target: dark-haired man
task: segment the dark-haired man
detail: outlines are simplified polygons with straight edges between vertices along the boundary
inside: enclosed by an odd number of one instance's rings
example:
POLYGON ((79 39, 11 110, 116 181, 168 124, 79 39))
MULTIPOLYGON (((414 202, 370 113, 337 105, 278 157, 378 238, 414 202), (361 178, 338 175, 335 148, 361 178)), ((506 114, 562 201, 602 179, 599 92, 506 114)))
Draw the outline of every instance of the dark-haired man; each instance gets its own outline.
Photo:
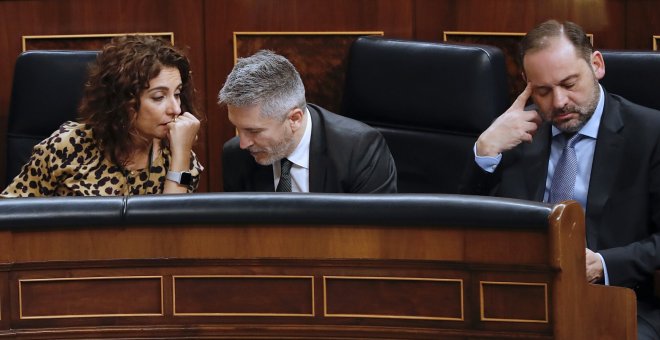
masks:
POLYGON ((660 332, 660 305, 653 292, 653 274, 660 265, 660 112, 633 103, 606 91, 597 82, 605 75, 605 66, 601 52, 594 51, 588 38, 579 26, 569 22, 561 23, 551 20, 536 27, 525 36, 521 44, 521 60, 527 87, 510 108, 497 119, 479 137, 474 148, 475 160, 466 172, 461 193, 485 194, 555 203, 569 199, 577 200, 586 210, 586 274, 589 282, 628 287, 635 290, 638 300, 638 331, 640 339, 658 339, 660 332), (524 110, 529 97, 534 101, 535 109, 524 110))

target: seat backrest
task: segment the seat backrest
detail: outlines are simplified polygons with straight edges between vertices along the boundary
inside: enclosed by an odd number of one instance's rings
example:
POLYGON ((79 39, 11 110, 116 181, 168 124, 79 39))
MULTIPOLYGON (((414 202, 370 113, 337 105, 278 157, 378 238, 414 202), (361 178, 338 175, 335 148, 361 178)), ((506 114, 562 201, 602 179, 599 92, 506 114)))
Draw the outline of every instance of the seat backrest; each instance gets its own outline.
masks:
POLYGON ((605 66, 605 76, 600 82, 608 92, 619 95, 631 101, 641 105, 660 110, 660 52, 648 51, 626 51, 602 50, 605 66))
POLYGON ((459 180, 467 162, 472 159, 471 149, 479 134, 489 126, 492 121, 508 107, 508 88, 505 62, 503 52, 497 47, 477 45, 463 45, 396 40, 373 37, 361 37, 354 42, 350 50, 342 108, 342 114, 364 122, 376 128, 383 134, 394 157, 398 172, 398 192, 412 192, 457 193, 459 180))
POLYGON ((9 110, 6 173, 6 183, 10 183, 30 157, 33 146, 53 133, 64 121, 76 119, 78 108, 87 74, 88 64, 94 60, 98 52, 94 51, 28 51, 19 55, 16 62, 9 110))

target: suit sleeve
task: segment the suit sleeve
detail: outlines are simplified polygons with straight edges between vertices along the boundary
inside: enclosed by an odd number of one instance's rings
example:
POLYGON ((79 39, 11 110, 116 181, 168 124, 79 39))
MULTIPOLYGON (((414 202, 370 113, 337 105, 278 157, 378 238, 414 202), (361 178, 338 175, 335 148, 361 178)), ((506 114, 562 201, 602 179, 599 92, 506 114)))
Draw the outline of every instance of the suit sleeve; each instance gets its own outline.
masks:
POLYGON ((238 166, 234 156, 236 152, 237 145, 233 139, 231 139, 223 145, 222 164, 223 188, 223 192, 236 192, 241 191, 239 185, 240 178, 237 175, 237 171, 234 167, 238 166))
POLYGON ((397 173, 395 163, 385 140, 381 134, 375 130, 366 134, 358 144, 353 156, 353 181, 350 190, 353 193, 397 193, 397 173))
POLYGON ((459 181, 458 188, 458 194, 473 195, 495 196, 501 177, 501 169, 505 167, 504 162, 507 158, 505 154, 496 169, 493 173, 484 170, 477 164, 473 150, 470 148, 470 156, 467 161, 462 175, 459 181))
MULTIPOLYGON (((650 157, 651 162, 649 166, 648 179, 639 185, 640 191, 635 194, 638 198, 628 197, 618 198, 615 204, 613 203, 610 210, 619 209, 624 210, 617 212, 626 218, 617 225, 608 226, 610 229, 617 228, 626 229, 620 233, 637 234, 638 240, 622 246, 598 250, 603 257, 607 266, 610 283, 612 285, 636 288, 641 284, 647 284, 653 280, 654 273, 660 266, 660 140, 658 140, 650 157), (625 207, 626 203, 636 205, 633 207, 625 207)), ((627 176, 636 176, 628 172, 627 176)))

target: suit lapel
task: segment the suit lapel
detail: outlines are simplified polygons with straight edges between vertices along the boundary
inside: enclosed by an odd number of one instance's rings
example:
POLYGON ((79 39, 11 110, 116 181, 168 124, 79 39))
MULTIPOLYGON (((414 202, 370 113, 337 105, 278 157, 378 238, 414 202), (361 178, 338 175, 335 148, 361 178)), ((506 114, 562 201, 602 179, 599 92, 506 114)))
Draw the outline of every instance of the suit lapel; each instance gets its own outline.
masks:
POLYGON ((259 165, 255 162, 254 176, 251 178, 254 178, 254 185, 255 191, 264 192, 275 192, 274 183, 273 170, 272 166, 263 166, 259 165))
POLYGON ((619 172, 623 153, 624 138, 620 135, 620 131, 623 127, 623 122, 620 115, 620 110, 619 103, 609 99, 609 95, 605 92, 605 102, 602 119, 599 128, 590 179, 586 213, 587 213, 587 244, 593 249, 598 249, 595 227, 598 223, 606 204, 610 197, 612 188, 619 172))
POLYGON ((320 116, 319 109, 314 105, 311 104, 307 106, 312 123, 312 129, 310 141, 309 167, 309 188, 310 192, 324 192, 328 166, 328 160, 327 158, 324 127, 324 123, 320 116))
POLYGON ((524 145, 523 166, 522 170, 524 173, 523 177, 526 181, 527 195, 531 200, 539 201, 543 201, 545 191, 545 187, 551 140, 551 123, 544 123, 538 130, 533 143, 524 145))

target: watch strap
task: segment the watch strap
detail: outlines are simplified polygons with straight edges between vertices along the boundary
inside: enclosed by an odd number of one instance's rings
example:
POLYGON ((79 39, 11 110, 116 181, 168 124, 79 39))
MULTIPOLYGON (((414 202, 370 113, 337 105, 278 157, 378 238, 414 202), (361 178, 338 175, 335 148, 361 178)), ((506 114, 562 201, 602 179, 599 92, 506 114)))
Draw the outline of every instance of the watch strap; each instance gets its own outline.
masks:
POLYGON ((192 181, 192 176, 190 172, 168 171, 166 175, 166 179, 183 185, 190 185, 192 181))

